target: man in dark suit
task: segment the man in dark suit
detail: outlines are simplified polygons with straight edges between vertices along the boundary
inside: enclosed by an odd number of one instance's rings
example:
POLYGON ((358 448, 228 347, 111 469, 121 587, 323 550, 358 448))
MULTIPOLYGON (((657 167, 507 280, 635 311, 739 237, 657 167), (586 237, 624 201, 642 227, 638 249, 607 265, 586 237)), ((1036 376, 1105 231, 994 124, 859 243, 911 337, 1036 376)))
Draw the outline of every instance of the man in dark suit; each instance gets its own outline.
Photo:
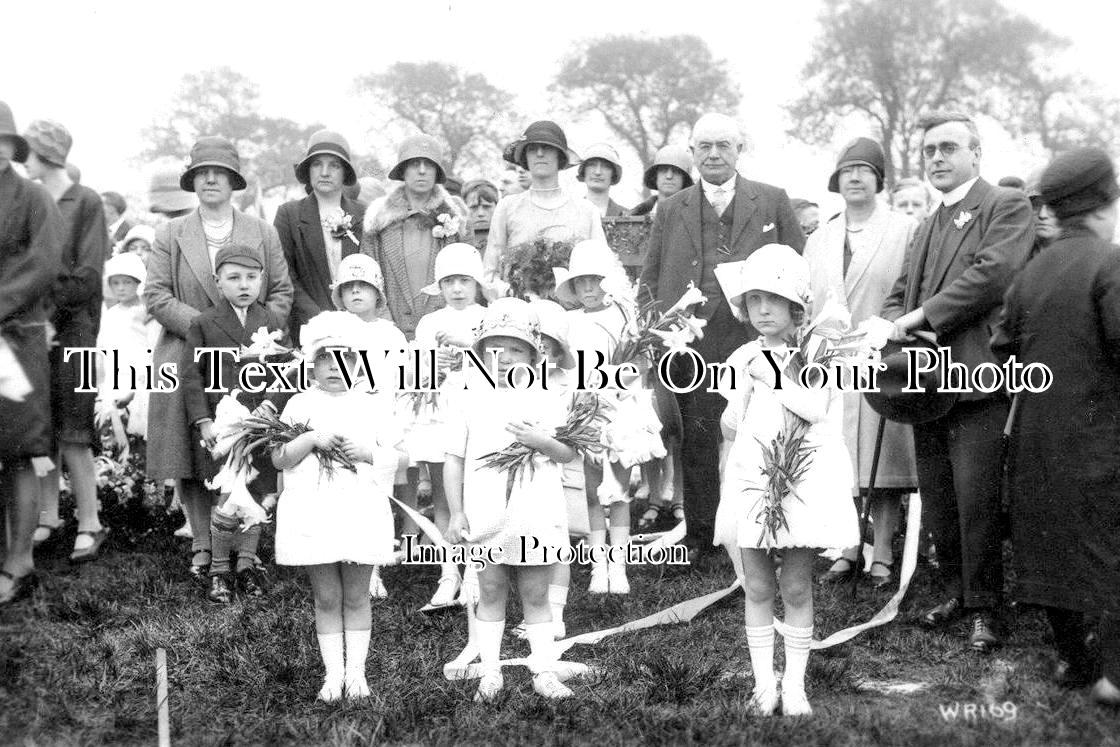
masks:
MULTIPOLYGON (((923 120, 923 152, 929 181, 942 195, 942 205, 918 228, 902 273, 884 304, 882 316, 895 322, 894 340, 906 340, 914 330, 934 331, 939 345, 950 349, 953 360, 973 369, 981 363, 996 361, 987 344, 998 318, 1005 292, 1028 256, 1033 239, 1033 216, 1029 201, 1021 191, 992 186, 979 177, 981 150, 977 127, 966 114, 938 112, 923 120)), ((965 392, 949 412, 934 421, 914 426, 918 479, 923 501, 923 522, 932 529, 948 599, 920 618, 927 627, 946 625, 967 610, 972 614, 970 648, 988 653, 1001 643, 997 613, 1001 605, 1003 581, 999 489, 1002 432, 1008 415, 1008 401, 1004 393, 965 392)))
MULTIPOLYGON (((735 121, 723 115, 707 114, 694 124, 690 148, 701 179, 699 184, 686 188, 659 203, 639 284, 642 294, 658 301, 667 309, 682 296, 690 282, 700 288, 709 301, 694 312, 707 321, 704 337, 692 346, 707 363, 723 362, 736 349, 759 334, 734 318, 713 272, 718 263, 743 260, 756 249, 770 243, 787 244, 800 253, 805 241, 784 190, 743 178, 736 171, 744 140, 735 121)), ((718 464, 720 435, 719 420, 726 401, 717 393, 706 392, 706 383, 695 391, 676 395, 682 418, 682 465, 687 535, 683 543, 698 554, 712 551, 714 520, 719 498, 718 464)), ((680 386, 692 380, 691 362, 678 356, 672 377, 680 386)))
POLYGON ((282 204, 274 219, 294 287, 294 300, 289 328, 293 339, 297 344, 300 327, 321 311, 334 310, 330 287, 341 258, 358 252, 365 210, 365 206, 343 194, 343 187, 357 184, 356 172, 350 160, 348 141, 338 133, 323 129, 310 137, 305 158, 295 167, 297 178, 309 192, 307 197, 282 204))

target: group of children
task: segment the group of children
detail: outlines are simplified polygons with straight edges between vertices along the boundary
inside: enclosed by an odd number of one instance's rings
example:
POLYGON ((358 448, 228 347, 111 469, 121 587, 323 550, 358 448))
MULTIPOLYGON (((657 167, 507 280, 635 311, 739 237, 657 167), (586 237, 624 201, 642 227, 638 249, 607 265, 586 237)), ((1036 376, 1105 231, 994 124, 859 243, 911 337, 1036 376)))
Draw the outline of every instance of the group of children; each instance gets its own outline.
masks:
MULTIPOLYGON (((276 493, 276 563, 306 567, 313 591, 316 633, 326 671, 319 699, 360 698, 370 694, 365 674, 371 623, 370 598, 386 595, 377 567, 398 561, 391 498, 415 496, 405 486, 420 465, 431 475, 435 525, 449 544, 489 549, 488 560, 479 569, 442 562, 440 580, 428 608, 466 607, 468 645, 444 672, 459 677, 478 659, 477 701, 492 701, 503 688, 500 658, 510 583, 515 582, 525 615, 516 632, 530 643, 534 690, 547 698, 571 697, 554 643, 566 634, 563 619, 571 568, 556 561, 556 548, 570 546, 571 519, 585 509, 591 548, 624 548, 630 541, 630 469, 665 454, 651 393, 636 379, 627 387, 598 392, 602 451, 583 453, 557 436, 579 397, 571 371, 581 350, 592 362, 602 352, 608 371, 624 362, 615 354, 633 327, 635 311, 621 295, 608 293, 618 265, 607 244, 592 239, 575 245, 568 268, 557 268, 556 295, 569 309, 550 301, 501 298, 486 305, 479 252, 468 244, 449 244, 436 256, 435 282, 424 291, 443 296, 446 306, 422 318, 412 346, 384 315, 384 288, 378 263, 361 253, 344 258, 331 289, 338 311, 322 312, 301 329, 303 365, 310 366, 312 388, 290 395, 261 393, 241 402, 254 411, 277 410, 282 421, 307 427, 301 435, 254 458, 253 496, 265 502, 276 493), (435 351, 436 368, 415 378, 406 364, 408 391, 399 391, 396 372, 408 350, 435 351), (516 442, 531 451, 531 463, 510 473, 492 464, 491 455, 516 442), (358 376, 355 351, 366 351, 367 360, 385 366, 372 383, 358 376), (325 467, 319 454, 343 452, 355 469, 325 467), (468 348, 488 367, 489 377, 462 362, 468 348), (534 375, 547 358, 547 389, 534 375)), ((809 295, 807 266, 792 249, 771 244, 721 275, 722 288, 736 314, 764 335, 732 356, 740 384, 729 391, 723 428, 730 445, 723 481, 717 539, 741 550, 746 592, 747 639, 756 683, 750 706, 759 713, 809 714, 803 676, 812 634, 811 561, 817 548, 853 544, 856 525, 841 431, 842 409, 834 390, 805 390, 784 373, 780 390, 760 350, 771 347, 788 359, 787 338, 806 322, 809 295), (766 482, 760 448, 785 426, 787 410, 806 420, 815 458, 787 505, 787 529, 766 541, 760 536, 760 486, 766 482), (786 612, 786 665, 780 695, 773 666, 775 597, 780 591, 786 612), (782 554, 780 582, 775 579, 774 550, 782 554)), ((204 393, 208 361, 194 350, 210 346, 248 345, 257 329, 281 330, 257 300, 263 261, 248 247, 229 246, 215 256, 215 280, 226 301, 193 319, 182 362, 190 422, 199 427, 198 468, 211 477, 219 466, 208 453, 217 436, 212 424, 222 395, 204 393)), ((209 598, 228 602, 236 586, 255 594, 261 585, 253 576, 259 527, 240 532, 222 511, 223 496, 215 503, 209 598), (237 579, 231 578, 230 553, 237 551, 237 579)), ((609 563, 601 551, 591 568, 590 594, 630 592, 625 563, 609 563)), ((134 288, 119 279, 143 274, 124 258, 108 281, 123 316, 130 314, 134 288)))

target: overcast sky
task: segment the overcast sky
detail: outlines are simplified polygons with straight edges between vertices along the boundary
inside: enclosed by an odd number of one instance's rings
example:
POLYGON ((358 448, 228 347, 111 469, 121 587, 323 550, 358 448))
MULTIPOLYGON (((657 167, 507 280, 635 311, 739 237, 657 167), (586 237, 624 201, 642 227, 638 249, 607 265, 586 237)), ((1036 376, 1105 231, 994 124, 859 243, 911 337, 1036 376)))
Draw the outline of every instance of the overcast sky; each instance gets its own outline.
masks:
MULTIPOLYGON (((545 90, 574 39, 608 33, 697 34, 706 39, 716 55, 727 59, 744 95, 740 115, 752 147, 740 166, 747 175, 786 187, 792 195, 823 198, 835 148, 812 149, 787 140, 781 105, 799 93, 798 76, 817 30, 818 1, 806 0, 671 3, 658 1, 570 0, 552 3, 505 0, 410 0, 403 2, 268 3, 249 1, 161 4, 149 2, 8 2, 4 11, 5 39, 0 48, 0 98, 11 104, 20 128, 36 117, 58 119, 75 137, 70 159, 82 168, 84 184, 139 195, 147 185, 144 167, 135 163, 141 129, 167 108, 183 74, 226 64, 260 84, 263 112, 304 122, 319 121, 348 135, 356 151, 372 151, 390 161, 395 146, 371 129, 368 103, 353 96, 352 79, 398 61, 445 60, 484 74, 495 84, 518 94, 520 107, 530 119, 551 117, 545 90)), ((1076 65, 1111 91, 1120 94, 1115 52, 1116 27, 1091 0, 1008 0, 1006 4, 1073 40, 1076 65)), ((1030 146, 985 131, 985 175, 994 179, 1008 173, 1024 174, 1039 163, 1030 146)), ((608 135, 593 124, 575 125, 564 120, 574 150, 608 135)), ((637 157, 626 155, 622 194, 636 195, 639 179, 637 157)), ((848 127, 835 135, 835 147, 861 132, 848 127)))

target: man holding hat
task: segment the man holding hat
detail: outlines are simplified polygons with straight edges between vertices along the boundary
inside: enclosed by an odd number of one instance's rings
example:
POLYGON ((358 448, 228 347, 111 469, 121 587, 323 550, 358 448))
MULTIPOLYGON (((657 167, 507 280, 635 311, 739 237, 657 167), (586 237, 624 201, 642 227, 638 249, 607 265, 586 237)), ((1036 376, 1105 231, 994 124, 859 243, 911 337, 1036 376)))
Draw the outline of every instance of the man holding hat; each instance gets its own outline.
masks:
MULTIPOLYGON (((878 314, 903 266, 905 253, 918 225, 913 219, 891 210, 877 198, 884 188, 885 156, 880 144, 868 138, 859 136, 843 148, 828 182, 828 191, 842 195, 846 209, 833 217, 808 238, 804 253, 810 267, 814 295, 813 308, 819 310, 830 297, 848 307, 853 327, 878 314)), ((892 560, 891 541, 898 515, 900 495, 915 490, 916 480, 912 432, 908 426, 892 422, 885 428, 875 481, 877 499, 874 505, 875 555, 870 574, 876 586, 890 581, 892 560)), ((845 415, 844 420, 845 441, 853 463, 853 473, 859 478, 855 489, 865 493, 869 486, 871 466, 880 418, 857 391, 844 394, 845 415)), ((849 548, 823 578, 830 581, 845 578, 855 569, 856 548, 849 548)))
MULTIPOLYGON (((780 243, 800 252, 805 243, 785 190, 743 178, 737 171, 737 163, 743 149, 743 137, 736 122, 723 114, 705 114, 694 124, 690 149, 702 182, 659 202, 649 241, 649 246, 639 283, 639 293, 655 298, 666 309, 678 302, 691 282, 701 289, 709 301, 695 311, 707 324, 703 338, 691 345, 708 364, 722 362, 735 350, 756 336, 753 330, 737 321, 722 294, 714 270, 719 263, 743 260, 762 245, 780 243)), ((684 543, 699 553, 712 552, 713 527, 719 496, 718 458, 720 437, 719 422, 726 400, 702 386, 693 391, 676 395, 682 418, 682 465, 687 533, 684 543)), ((694 379, 690 363, 671 373, 675 382, 682 385, 694 379)))
POLYGON ((442 297, 425 295, 421 290, 432 282, 435 257, 444 245, 461 241, 469 235, 468 217, 443 186, 446 177, 441 146, 432 136, 421 134, 404 139, 398 150, 398 161, 387 177, 400 183, 385 196, 377 209, 367 211, 362 226, 361 251, 377 260, 384 276, 387 306, 393 322, 411 340, 420 317, 445 305, 442 297))
POLYGON ((349 143, 340 133, 322 129, 310 136, 304 159, 294 166, 296 177, 308 193, 307 197, 281 204, 274 221, 288 266, 294 290, 294 299, 289 328, 298 345, 298 329, 321 311, 332 309, 330 288, 336 277, 342 258, 360 251, 359 243, 366 207, 342 193, 345 187, 357 184, 357 175, 351 160, 349 143))
MULTIPOLYGON (((206 309, 226 303, 213 279, 219 250, 234 245, 251 248, 261 257, 263 266, 258 297, 278 327, 284 326, 291 310, 293 290, 277 232, 269 223, 236 210, 232 204, 233 191, 246 188, 236 147, 223 136, 201 137, 191 149, 189 164, 178 180, 181 190, 198 195, 199 208, 160 227, 148 264, 148 278, 143 297, 150 313, 164 328, 152 358, 156 370, 165 363, 179 364, 191 321, 206 309)), ((210 526, 211 498, 191 460, 191 444, 200 437, 188 420, 182 389, 152 392, 149 405, 147 472, 152 480, 178 479, 181 497, 193 534, 191 576, 204 583, 211 561, 210 526)))
POLYGON ((603 217, 615 217, 625 215, 629 212, 610 197, 610 188, 620 182, 622 171, 619 154, 610 144, 599 143, 589 147, 577 169, 577 180, 586 184, 587 190, 586 199, 595 206, 603 217))
POLYGON ((1120 191, 1109 155, 1097 148, 1082 148, 1056 157, 1042 176, 1039 193, 1060 224, 1058 238, 1024 268, 1009 291, 991 347, 1002 360, 1013 355, 1023 364, 1042 363, 1051 369, 1054 383, 1044 391, 1018 393, 1008 465, 1016 600, 1046 608, 1061 663, 1056 675, 1059 684, 1071 687, 1093 685, 1092 697, 1103 703, 1120 706, 1120 502, 1116 498, 1120 491, 1120 376, 1116 364, 1120 351, 1120 254, 1114 244, 1120 191), (1088 649, 1086 615, 1100 615, 1099 654, 1088 649))
MULTIPOLYGON (((94 412, 95 392, 78 392, 80 363, 77 357, 64 361, 64 349, 95 346, 102 304, 102 269, 111 249, 100 195, 89 188, 72 182, 64 167, 73 140, 65 127, 55 121, 33 120, 24 134, 29 146, 26 166, 29 177, 42 183, 56 201, 63 220, 62 266, 51 293, 57 345, 51 349, 51 396, 55 444, 61 461, 67 466, 78 515, 78 533, 70 560, 79 561, 94 559, 107 535, 99 520, 92 446, 95 442, 94 412)), ((40 486, 40 527, 36 540, 45 541, 60 525, 58 463, 55 470, 43 477, 40 486)))
MULTIPOLYGON (((964 113, 936 112, 923 120, 923 152, 929 181, 942 195, 942 204, 918 229, 903 269, 883 307, 882 316, 895 322, 894 340, 906 340, 914 330, 935 332, 938 344, 950 350, 953 359, 972 371, 977 365, 996 361, 988 346, 989 331, 997 322, 1003 297, 1015 273, 1026 260, 1033 239, 1032 210, 1023 192, 994 186, 979 177, 981 149, 977 125, 964 113)), ((923 523, 932 530, 947 597, 919 619, 929 627, 947 625, 967 610, 971 613, 970 647, 977 652, 988 653, 1001 643, 997 614, 1002 602, 1003 579, 1000 518, 1001 435, 1009 412, 1005 393, 964 392, 944 416, 914 426, 918 479, 923 501, 923 523)))
POLYGON ((52 197, 43 187, 23 178, 11 165, 28 159, 29 143, 17 131, 10 107, 0 100, 0 348, 7 351, 4 375, 15 375, 11 355, 32 388, 20 401, 0 394, 0 500, 6 500, 9 544, 0 573, 0 607, 29 595, 36 585, 31 539, 36 526, 39 482, 33 462, 47 460, 52 450, 49 389, 50 371, 48 344, 49 294, 59 272, 63 231, 61 215, 52 197))
POLYGON ((682 190, 693 185, 693 179, 691 174, 693 161, 691 154, 686 146, 668 145, 658 150, 653 163, 643 174, 643 187, 656 193, 632 209, 629 215, 636 216, 651 214, 655 211, 659 199, 665 199, 682 190))

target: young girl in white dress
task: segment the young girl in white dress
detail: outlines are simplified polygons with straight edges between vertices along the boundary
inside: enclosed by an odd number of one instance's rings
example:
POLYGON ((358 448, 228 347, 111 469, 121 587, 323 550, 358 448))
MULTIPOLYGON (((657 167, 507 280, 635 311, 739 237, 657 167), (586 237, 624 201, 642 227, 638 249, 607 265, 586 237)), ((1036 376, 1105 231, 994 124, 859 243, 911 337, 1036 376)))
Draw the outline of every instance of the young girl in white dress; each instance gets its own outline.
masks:
MULTIPOLYGON (((393 518, 389 502, 394 477, 404 456, 401 434, 383 400, 362 386, 348 387, 335 357, 327 347, 361 349, 365 330, 357 318, 342 312, 322 312, 307 323, 300 333, 307 359, 313 362, 314 387, 291 397, 280 418, 288 423, 305 423, 311 430, 273 451, 273 464, 283 471, 283 490, 277 507, 276 558, 277 564, 305 566, 312 587, 317 637, 326 672, 318 698, 325 701, 369 696, 364 669, 369 646, 371 621, 369 581, 374 565, 389 562, 393 553, 393 518), (352 472, 335 463, 325 470, 314 451, 340 446, 357 468, 352 472)), ((358 368, 356 353, 345 353, 347 365, 358 368)))
POLYGON ((572 693, 558 678, 553 666, 556 659, 553 623, 547 590, 557 549, 568 544, 566 506, 561 480, 561 464, 575 458, 577 451, 552 437, 556 429, 566 422, 569 406, 567 395, 536 385, 521 389, 507 386, 507 371, 519 385, 524 382, 524 368, 540 362, 538 322, 527 302, 505 297, 495 301, 487 308, 473 348, 487 363, 498 385, 493 388, 478 375, 469 377, 468 390, 451 398, 446 413, 447 433, 445 487, 451 514, 446 538, 453 544, 467 542, 474 551, 488 552, 486 565, 478 571, 479 592, 474 629, 483 671, 475 697, 479 701, 493 700, 505 685, 499 664, 511 572, 515 568, 530 647, 534 691, 548 698, 570 697, 572 693), (517 473, 507 500, 508 473, 484 465, 482 457, 511 445, 515 440, 535 450, 532 472, 526 468, 517 473))
MULTIPOLYGON (((630 590, 625 564, 626 548, 630 540, 630 473, 633 467, 666 454, 660 435, 661 425, 654 410, 651 391, 638 389, 640 375, 629 381, 629 391, 605 390, 599 393, 606 420, 603 430, 605 449, 602 454, 584 459, 585 488, 588 506, 592 563, 589 591, 593 594, 628 594, 630 590), (614 560, 605 560, 608 531, 614 560)), ((581 306, 569 312, 569 342, 573 349, 584 353, 586 370, 595 363, 599 351, 610 362, 636 312, 625 308, 621 299, 613 298, 604 288, 604 282, 616 283, 626 275, 606 242, 593 239, 577 243, 573 248, 568 269, 555 268, 557 296, 563 303, 581 306)), ((603 371, 613 371, 617 366, 604 364, 603 371)))
MULTIPOLYGON (((417 324, 414 345, 427 362, 429 350, 437 350, 437 386, 444 388, 461 387, 462 351, 473 344, 475 329, 481 322, 485 308, 480 305, 483 269, 481 256, 476 248, 467 243, 452 243, 441 249, 435 258, 434 282, 421 290, 428 295, 441 295, 447 306, 423 316, 417 324)), ((412 419, 405 438, 411 464, 426 466, 431 482, 435 524, 442 534, 446 532, 450 514, 443 485, 443 466, 445 449, 442 407, 443 394, 418 399, 415 395, 401 395, 399 404, 412 419)), ((431 611, 455 605, 460 587, 460 577, 456 563, 443 562, 437 590, 423 611, 431 611)), ((432 382, 421 381, 426 386, 432 382)))
MULTIPOLYGON (((404 334, 388 319, 382 316, 386 307, 383 277, 379 264, 372 258, 363 254, 351 254, 342 259, 331 287, 332 301, 337 309, 351 313, 363 322, 360 349, 365 351, 374 374, 377 396, 382 406, 392 409, 395 404, 398 380, 396 367, 403 359, 403 354, 408 345, 404 334)), ((377 565, 371 573, 369 591, 371 597, 383 599, 389 596, 377 565)), ((394 481, 400 485, 404 480, 404 467, 394 481)), ((395 556, 389 561, 396 562, 395 556)))
POLYGON ((747 639, 756 684, 749 707, 759 715, 774 714, 780 699, 773 665, 775 596, 780 589, 785 613, 785 665, 780 698, 783 715, 809 715, 812 711, 805 692, 804 677, 813 633, 812 562, 821 548, 842 548, 857 543, 857 519, 851 498, 851 467, 843 437, 843 399, 831 381, 822 388, 806 388, 797 383, 795 374, 786 367, 794 351, 785 344, 808 319, 810 292, 808 263, 789 246, 774 244, 763 246, 741 262, 719 264, 715 274, 736 317, 754 327, 762 336, 736 350, 727 361, 735 370, 735 388, 722 392, 729 402, 720 422, 728 448, 715 527, 715 543, 740 548, 746 589, 745 615, 747 639), (811 449, 808 469, 779 499, 787 524, 771 531, 764 522, 768 479, 764 472, 764 452, 780 432, 790 433, 791 423, 807 423, 803 444, 811 449), (781 550, 781 581, 776 581, 772 550, 781 550), (775 370, 762 351, 768 350, 781 371, 780 390, 775 370))

